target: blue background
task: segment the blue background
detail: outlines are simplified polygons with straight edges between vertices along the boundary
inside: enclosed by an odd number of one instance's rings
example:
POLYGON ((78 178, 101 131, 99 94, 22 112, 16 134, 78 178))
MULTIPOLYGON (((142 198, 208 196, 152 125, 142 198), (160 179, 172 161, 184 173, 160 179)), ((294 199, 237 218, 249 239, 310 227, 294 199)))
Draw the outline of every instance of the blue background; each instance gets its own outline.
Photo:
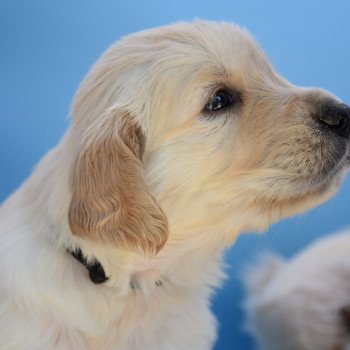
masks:
MULTIPOLYGON (((278 71, 293 83, 305 86, 320 86, 331 91, 349 103, 350 78, 350 28, 349 24, 350 4, 348 0, 324 1, 320 0, 268 1, 210 1, 180 0, 176 1, 156 0, 145 1, 71 0, 49 1, 45 0, 11 1, 0 0, 0 159, 1 163, 0 180, 0 201, 4 200, 30 173, 33 167, 48 149, 56 144, 67 127, 69 106, 75 90, 91 65, 112 42, 128 33, 181 20, 190 20, 196 18, 233 21, 250 29, 266 51, 278 71)), ((290 256, 317 238, 346 226, 350 223, 349 208, 350 179, 348 178, 335 198, 304 215, 289 219, 272 226, 266 235, 242 235, 234 247, 227 251, 228 270, 229 278, 213 301, 213 308, 220 322, 219 337, 215 350, 249 350, 254 348, 252 339, 244 332, 244 318, 241 308, 243 293, 239 278, 242 268, 262 251, 269 249, 275 250, 286 256, 290 256)))

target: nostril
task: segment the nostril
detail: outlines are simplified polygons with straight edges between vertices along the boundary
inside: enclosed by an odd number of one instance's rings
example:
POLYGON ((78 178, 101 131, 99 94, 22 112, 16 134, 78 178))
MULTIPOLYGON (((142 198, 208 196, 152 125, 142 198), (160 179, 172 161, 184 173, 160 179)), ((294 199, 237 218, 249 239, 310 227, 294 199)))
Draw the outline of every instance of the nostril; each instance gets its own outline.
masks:
POLYGON ((322 108, 321 112, 317 116, 318 122, 322 125, 326 127, 338 135, 345 138, 349 138, 350 134, 350 108, 344 104, 336 105, 331 104, 326 107, 322 108))
POLYGON ((324 123, 332 127, 334 126, 338 126, 342 125, 347 122, 344 117, 343 115, 330 115, 327 114, 319 116, 319 120, 324 123))
POLYGON ((349 116, 347 114, 343 113, 342 113, 338 116, 340 117, 337 126, 343 129, 348 129, 349 123, 349 116))

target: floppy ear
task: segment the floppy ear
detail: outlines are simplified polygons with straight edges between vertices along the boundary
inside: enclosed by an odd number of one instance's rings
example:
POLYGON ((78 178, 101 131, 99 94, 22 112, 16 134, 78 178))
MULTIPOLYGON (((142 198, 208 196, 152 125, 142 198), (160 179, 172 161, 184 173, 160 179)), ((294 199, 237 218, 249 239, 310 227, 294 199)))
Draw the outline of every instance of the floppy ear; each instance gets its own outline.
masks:
POLYGON ((141 252, 147 254, 156 254, 164 245, 168 236, 168 230, 167 219, 151 194, 146 183, 141 159, 143 150, 143 136, 140 129, 127 114, 114 111, 112 116, 108 116, 109 121, 103 126, 103 130, 93 132, 94 136, 80 149, 72 174, 71 183, 72 197, 69 210, 69 224, 73 234, 116 246, 122 249, 141 252))

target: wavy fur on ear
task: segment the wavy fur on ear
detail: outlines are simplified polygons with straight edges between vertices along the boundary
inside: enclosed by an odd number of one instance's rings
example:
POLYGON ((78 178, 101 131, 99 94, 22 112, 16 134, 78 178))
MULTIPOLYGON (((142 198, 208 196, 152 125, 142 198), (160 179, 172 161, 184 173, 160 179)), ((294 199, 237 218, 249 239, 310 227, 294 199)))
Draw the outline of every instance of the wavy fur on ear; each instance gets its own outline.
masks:
POLYGON ((168 236, 168 226, 166 217, 151 195, 145 180, 143 165, 141 161, 143 144, 143 136, 141 130, 126 113, 115 111, 110 119, 111 123, 101 136, 95 138, 84 146, 80 151, 73 169, 71 181, 72 195, 69 211, 69 222, 72 232, 77 235, 108 244, 112 244, 120 248, 150 254, 156 254, 164 245, 168 236))

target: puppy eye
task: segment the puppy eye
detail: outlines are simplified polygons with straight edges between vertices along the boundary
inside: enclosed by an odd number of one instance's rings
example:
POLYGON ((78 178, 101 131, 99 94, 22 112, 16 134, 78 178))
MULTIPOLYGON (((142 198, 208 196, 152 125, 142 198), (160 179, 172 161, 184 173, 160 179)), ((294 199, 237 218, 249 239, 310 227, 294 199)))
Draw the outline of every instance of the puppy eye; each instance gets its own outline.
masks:
POLYGON ((227 107, 232 105, 234 103, 234 99, 230 93, 225 90, 220 90, 215 93, 215 94, 212 99, 205 107, 205 109, 212 112, 215 111, 220 110, 227 107))

